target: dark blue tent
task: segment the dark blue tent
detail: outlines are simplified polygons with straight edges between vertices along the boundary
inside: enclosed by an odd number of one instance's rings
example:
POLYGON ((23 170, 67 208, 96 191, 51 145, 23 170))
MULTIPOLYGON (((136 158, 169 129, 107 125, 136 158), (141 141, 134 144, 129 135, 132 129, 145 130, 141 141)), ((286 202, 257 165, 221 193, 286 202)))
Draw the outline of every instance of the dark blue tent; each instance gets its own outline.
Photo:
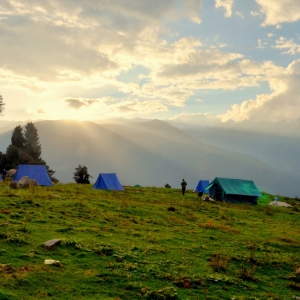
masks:
POLYGON ((0 176, 0 181, 3 181, 3 178, 1 173, 0 176))
POLYGON ((208 191, 205 189, 207 188, 209 184, 209 180, 200 180, 197 186, 194 190, 194 192, 203 192, 207 193, 208 191))
POLYGON ((93 188, 94 189, 113 190, 120 191, 124 191, 124 190, 122 186, 115 173, 100 173, 97 180, 94 185, 93 188))
POLYGON ((27 176, 31 179, 37 180, 36 181, 37 185, 46 186, 52 186, 53 184, 47 172, 46 166, 44 165, 19 165, 15 174, 13 180, 16 181, 20 180, 23 176, 27 176))

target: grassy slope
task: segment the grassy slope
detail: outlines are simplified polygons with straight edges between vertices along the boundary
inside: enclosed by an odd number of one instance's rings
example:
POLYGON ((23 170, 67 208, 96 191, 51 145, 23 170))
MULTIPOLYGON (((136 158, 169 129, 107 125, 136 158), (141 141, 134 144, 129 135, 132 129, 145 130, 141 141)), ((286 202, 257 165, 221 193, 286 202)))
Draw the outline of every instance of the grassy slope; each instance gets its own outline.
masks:
POLYGON ((296 206, 292 209, 264 206, 274 197, 264 194, 259 206, 231 205, 223 203, 207 203, 198 199, 195 193, 189 192, 183 197, 177 189, 141 188, 126 187, 124 192, 112 192, 92 190, 90 185, 60 184, 50 188, 37 187, 33 190, 11 190, 2 183, 0 189, 0 299, 43 299, 48 296, 54 299, 291 299, 292 295, 300 295, 300 277, 295 276, 295 269, 300 266, 299 247, 300 243, 299 220, 300 213, 296 206), (47 250, 42 247, 43 242, 56 238, 62 238, 62 244, 53 250, 47 250), (57 265, 45 265, 44 260, 48 258, 57 260, 61 263, 57 265), (167 211, 170 206, 176 207, 176 212, 167 211))

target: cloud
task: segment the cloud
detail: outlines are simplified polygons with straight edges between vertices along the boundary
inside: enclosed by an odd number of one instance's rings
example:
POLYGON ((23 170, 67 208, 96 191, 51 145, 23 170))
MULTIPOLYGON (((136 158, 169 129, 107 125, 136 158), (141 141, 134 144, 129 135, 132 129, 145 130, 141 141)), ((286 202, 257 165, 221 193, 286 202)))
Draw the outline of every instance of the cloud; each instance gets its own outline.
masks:
POLYGON ((270 88, 274 91, 270 94, 265 94, 259 95, 254 99, 247 100, 240 104, 235 104, 225 114, 217 116, 224 122, 229 120, 240 121, 249 120, 256 121, 279 122, 281 121, 294 122, 300 118, 300 98, 299 91, 300 69, 300 60, 298 60, 293 62, 283 71, 281 75, 273 75, 269 80, 270 88))
POLYGON ((92 105, 94 103, 99 101, 98 99, 94 100, 86 99, 66 99, 65 101, 68 105, 67 104, 67 108, 76 109, 76 110, 82 108, 80 107, 84 107, 92 105))
POLYGON ((3 0, 0 4, 0 16, 5 16, 0 21, 1 51, 0 63, 5 71, 26 78, 34 78, 38 82, 78 82, 83 85, 89 80, 99 83, 114 78, 123 72, 130 70, 134 61, 134 54, 139 46, 149 42, 149 51, 152 43, 160 43, 161 39, 159 35, 167 29, 163 26, 164 21, 174 22, 186 18, 199 23, 202 0, 173 0, 163 1, 155 0, 150 2, 135 0, 126 1, 118 0, 113 3, 93 0, 58 1, 18 0, 3 0))
POLYGON ((295 22, 300 20, 300 1, 298 0, 256 0, 257 3, 260 7, 260 12, 265 15, 265 19, 262 24, 263 26, 272 25, 278 25, 285 22, 295 22))
POLYGON ((45 114, 45 111, 43 109, 39 109, 27 108, 26 111, 27 114, 34 115, 36 116, 41 114, 45 114))
POLYGON ((235 14, 240 17, 240 18, 245 19, 244 15, 240 12, 238 10, 235 14))
POLYGON ((141 102, 137 100, 129 100, 115 105, 114 104, 112 108, 123 114, 137 114, 135 113, 144 114, 150 114, 148 113, 167 111, 168 109, 166 105, 157 100, 147 101, 141 102))
POLYGON ((256 11, 250 11, 250 15, 254 16, 254 17, 262 15, 258 12, 256 11))
POLYGON ((300 53, 300 45, 295 43, 294 43, 293 39, 287 40, 286 38, 282 37, 281 37, 277 40, 276 41, 276 46, 273 46, 273 48, 280 49, 288 50, 281 53, 285 54, 289 54, 294 55, 297 53, 300 53))
POLYGON ((261 39, 258 39, 258 44, 257 48, 262 49, 266 48, 264 47, 266 46, 262 45, 266 43, 263 43, 261 39))
POLYGON ((225 17, 230 17, 232 14, 232 8, 234 0, 215 0, 215 6, 216 8, 223 7, 225 10, 225 17))
POLYGON ((181 113, 172 118, 169 119, 169 121, 184 124, 194 125, 203 126, 209 126, 209 127, 214 125, 220 123, 220 118, 212 116, 210 113, 181 113))

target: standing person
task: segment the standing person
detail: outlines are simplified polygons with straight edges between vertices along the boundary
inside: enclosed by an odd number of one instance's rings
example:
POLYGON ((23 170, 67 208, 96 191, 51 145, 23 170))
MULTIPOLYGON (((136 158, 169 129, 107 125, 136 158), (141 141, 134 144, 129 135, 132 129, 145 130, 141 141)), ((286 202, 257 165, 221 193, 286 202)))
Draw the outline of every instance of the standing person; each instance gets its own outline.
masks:
POLYGON ((181 183, 182 189, 182 195, 186 194, 185 193, 187 183, 183 178, 181 183))
POLYGON ((8 172, 4 169, 2 169, 0 173, 4 176, 2 176, 3 180, 4 181, 5 181, 5 177, 7 173, 8 172))

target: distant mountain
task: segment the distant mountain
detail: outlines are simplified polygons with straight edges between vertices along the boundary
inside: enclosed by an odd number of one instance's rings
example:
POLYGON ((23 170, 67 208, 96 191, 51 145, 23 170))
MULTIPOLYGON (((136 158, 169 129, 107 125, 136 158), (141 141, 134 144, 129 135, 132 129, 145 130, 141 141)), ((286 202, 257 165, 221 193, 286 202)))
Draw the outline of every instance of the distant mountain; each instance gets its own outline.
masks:
MULTIPOLYGON (((293 196, 297 195, 298 189, 298 180, 281 172, 250 156, 221 149, 204 143, 186 134, 182 131, 162 121, 154 120, 150 122, 132 123, 124 125, 112 124, 101 125, 90 122, 56 121, 43 121, 35 123, 37 128, 42 146, 42 156, 52 169, 57 170, 55 175, 61 182, 73 182, 73 173, 79 164, 87 166, 94 182, 100 172, 116 172, 123 185, 162 186, 167 183, 178 188, 183 178, 187 180, 189 189, 194 189, 199 179, 213 179, 217 176, 233 178, 252 179, 258 186, 262 190, 278 194, 293 196)), ((1 146, 6 136, 2 134, 0 138, 1 146)))
POLYGON ((94 120, 91 122, 98 124, 119 124, 123 125, 131 123, 138 123, 150 121, 150 119, 135 118, 131 119, 127 119, 122 117, 117 117, 119 118, 111 118, 100 120, 94 120))
POLYGON ((205 143, 230 151, 235 151, 252 156, 268 164, 277 170, 286 174, 296 177, 300 180, 300 127, 298 124, 278 123, 264 123, 242 122, 239 123, 231 122, 219 124, 209 128, 183 128, 184 132, 192 136, 205 143))

